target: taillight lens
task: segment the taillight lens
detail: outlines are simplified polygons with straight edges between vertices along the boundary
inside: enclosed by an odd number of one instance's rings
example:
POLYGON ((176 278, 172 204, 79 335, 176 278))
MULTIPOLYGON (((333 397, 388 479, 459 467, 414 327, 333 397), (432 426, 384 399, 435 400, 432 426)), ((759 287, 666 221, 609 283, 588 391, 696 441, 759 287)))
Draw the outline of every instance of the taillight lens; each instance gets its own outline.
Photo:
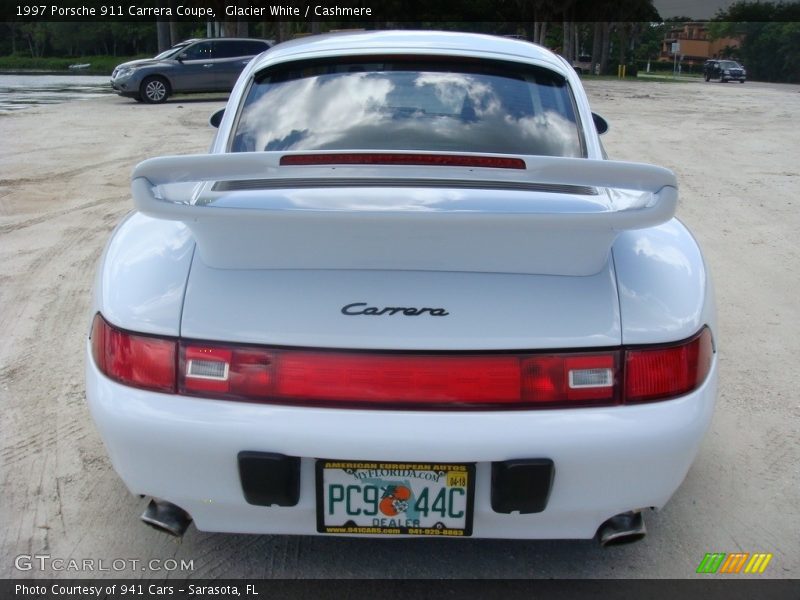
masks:
POLYGON ((526 400, 539 404, 546 403, 562 403, 567 405, 614 404, 618 401, 617 394, 618 352, 590 353, 575 354, 535 355, 523 360, 524 383, 523 388, 526 400))
POLYGON ((630 403, 650 401, 680 396, 694 390, 702 384, 711 368, 713 353, 713 344, 710 330, 706 327, 688 341, 673 345, 651 348, 631 349, 626 352, 625 377, 625 399, 630 403))
POLYGON ((129 333, 112 327, 98 314, 94 319, 91 334, 92 353, 94 360, 100 371, 110 378, 126 385, 156 391, 174 393, 176 389, 176 369, 177 341, 129 333))
POLYGON ((146 389, 201 397, 256 402, 349 407, 418 408, 545 408, 612 405, 662 400, 686 394, 700 386, 710 371, 713 354, 711 331, 706 327, 689 340, 676 344, 590 352, 462 354, 300 350, 183 341, 129 333, 112 327, 98 314, 94 320, 91 339, 94 360, 103 373, 120 383, 146 389))
POLYGON ((398 355, 327 352, 288 352, 279 353, 275 366, 276 375, 273 394, 277 399, 345 402, 434 404, 440 403, 459 404, 505 404, 520 402, 520 379, 518 360, 512 357, 500 356, 470 356, 398 355))
POLYGON ((234 347, 184 343, 181 347, 179 391, 184 394, 227 399, 297 404, 317 404, 342 406, 421 407, 479 407, 564 406, 617 403, 616 375, 619 361, 617 352, 539 355, 521 354, 416 354, 293 350, 234 347))

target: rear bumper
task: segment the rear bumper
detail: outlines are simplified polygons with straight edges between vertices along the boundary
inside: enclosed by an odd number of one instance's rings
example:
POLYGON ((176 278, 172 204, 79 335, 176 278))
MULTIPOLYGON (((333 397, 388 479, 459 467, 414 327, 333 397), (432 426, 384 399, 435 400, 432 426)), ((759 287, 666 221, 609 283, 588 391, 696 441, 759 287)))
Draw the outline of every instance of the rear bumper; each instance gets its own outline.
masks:
POLYGON ((536 411, 480 412, 433 412, 342 410, 264 405, 196 399, 144 391, 119 385, 101 375, 87 355, 87 401, 116 470, 131 491, 169 501, 190 512, 199 530, 247 533, 316 534, 315 456, 345 460, 467 462, 477 463, 473 537, 545 539, 550 538, 591 538, 606 518, 633 509, 663 506, 685 477, 711 419, 716 395, 717 361, 702 388, 676 400, 637 406, 536 411), (551 458, 556 473, 545 511, 528 515, 495 513, 491 506, 491 462, 521 458, 551 458), (299 502, 293 507, 259 507, 246 503, 239 478, 237 456, 242 451, 268 452, 301 458, 299 502))

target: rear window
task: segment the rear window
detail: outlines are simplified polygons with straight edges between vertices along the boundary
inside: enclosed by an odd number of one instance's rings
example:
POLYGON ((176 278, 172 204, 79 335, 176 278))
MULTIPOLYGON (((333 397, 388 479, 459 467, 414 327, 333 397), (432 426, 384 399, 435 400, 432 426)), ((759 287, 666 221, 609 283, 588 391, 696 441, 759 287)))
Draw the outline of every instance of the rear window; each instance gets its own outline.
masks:
POLYGON ((511 63, 468 60, 464 62, 392 58, 351 61, 304 62, 278 66, 258 74, 247 94, 231 143, 232 152, 314 150, 406 150, 502 153, 576 157, 584 156, 583 143, 577 122, 574 101, 566 79, 550 70, 511 63))

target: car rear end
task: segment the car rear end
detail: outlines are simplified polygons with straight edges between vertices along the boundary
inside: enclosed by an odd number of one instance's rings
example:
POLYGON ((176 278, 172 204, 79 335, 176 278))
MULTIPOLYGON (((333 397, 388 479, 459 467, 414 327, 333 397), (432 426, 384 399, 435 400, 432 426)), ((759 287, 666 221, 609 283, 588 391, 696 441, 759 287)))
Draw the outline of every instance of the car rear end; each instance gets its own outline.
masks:
MULTIPOLYGON (((717 388, 713 296, 696 243, 672 217, 677 199, 674 175, 658 167, 602 160, 586 99, 570 65, 526 44, 477 36, 389 34, 327 38, 310 57, 302 43, 272 51, 244 72, 210 156, 158 158, 139 165, 132 181, 137 212, 118 228, 100 264, 87 362, 87 398, 115 468, 132 492, 156 498, 148 518, 158 524, 180 513, 205 531, 346 535, 529 538, 592 538, 601 528, 610 540, 641 535, 640 511, 663 506, 685 477, 711 418, 717 388)), ((181 534, 186 518, 170 531, 181 534)))

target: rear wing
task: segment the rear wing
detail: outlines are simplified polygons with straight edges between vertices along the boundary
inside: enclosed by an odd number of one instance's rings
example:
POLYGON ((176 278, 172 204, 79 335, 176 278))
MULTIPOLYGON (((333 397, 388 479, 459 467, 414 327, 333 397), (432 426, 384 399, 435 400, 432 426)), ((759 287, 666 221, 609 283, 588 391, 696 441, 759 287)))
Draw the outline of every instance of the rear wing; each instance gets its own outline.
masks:
MULTIPOLYGON (((602 160, 531 156, 513 158, 522 168, 455 166, 435 163, 440 153, 391 153, 410 160, 400 164, 347 164, 353 153, 324 153, 333 164, 293 164, 289 157, 315 156, 281 152, 260 152, 161 157, 144 161, 135 168, 131 179, 135 208, 152 217, 186 222, 194 233, 202 261, 220 268, 357 268, 477 271, 586 275, 598 272, 606 261, 611 244, 619 231, 653 226, 673 218, 677 203, 677 182, 672 171, 652 165, 602 160)), ((502 155, 480 155, 476 160, 497 158, 497 165, 509 157, 502 155)), ((470 166, 475 155, 462 154, 463 163, 470 166)))

